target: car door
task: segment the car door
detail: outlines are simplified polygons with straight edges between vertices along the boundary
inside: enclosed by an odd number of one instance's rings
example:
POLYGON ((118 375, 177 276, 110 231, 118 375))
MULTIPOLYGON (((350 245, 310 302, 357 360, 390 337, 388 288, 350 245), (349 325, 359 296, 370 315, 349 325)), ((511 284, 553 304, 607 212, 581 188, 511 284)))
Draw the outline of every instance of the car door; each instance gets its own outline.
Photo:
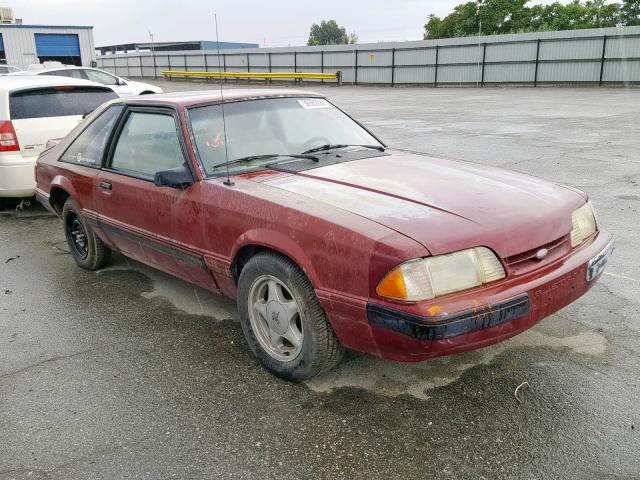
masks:
POLYGON ((157 172, 189 165, 176 112, 168 108, 131 107, 125 113, 115 133, 105 165, 99 175, 96 184, 99 227, 109 238, 110 243, 127 255, 191 282, 212 290, 217 290, 213 277, 204 262, 204 230, 202 225, 203 211, 200 198, 200 185, 195 184, 183 189, 155 185, 154 178, 157 172))

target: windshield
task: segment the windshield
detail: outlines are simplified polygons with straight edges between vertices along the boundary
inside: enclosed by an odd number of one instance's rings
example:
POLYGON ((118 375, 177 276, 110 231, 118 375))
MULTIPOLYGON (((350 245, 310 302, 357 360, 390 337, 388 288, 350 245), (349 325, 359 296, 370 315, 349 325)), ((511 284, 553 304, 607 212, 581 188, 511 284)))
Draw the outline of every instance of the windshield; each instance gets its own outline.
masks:
MULTIPOLYGON (((380 142, 349 117, 323 98, 278 98, 233 102, 225 104, 226 136, 229 162, 248 157, 247 162, 238 162, 230 168, 235 173, 258 168, 274 161, 274 158, 250 158, 268 155, 298 154, 323 145, 370 145, 381 146, 380 142)), ((225 135, 220 104, 189 109, 189 118, 197 150, 207 175, 213 175, 223 173, 225 162, 225 135)))

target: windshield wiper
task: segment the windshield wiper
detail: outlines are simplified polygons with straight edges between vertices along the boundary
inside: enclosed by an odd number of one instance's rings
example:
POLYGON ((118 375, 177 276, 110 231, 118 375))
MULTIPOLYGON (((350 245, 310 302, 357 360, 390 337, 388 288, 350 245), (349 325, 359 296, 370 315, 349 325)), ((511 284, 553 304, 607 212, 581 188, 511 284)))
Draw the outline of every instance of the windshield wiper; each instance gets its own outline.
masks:
POLYGON ((262 154, 258 155, 252 155, 239 158, 231 160, 227 162, 223 162, 216 164, 214 168, 221 166, 230 165, 257 160, 264 160, 272 158, 282 157, 297 158, 306 159, 318 162, 319 160, 318 156, 303 154, 262 154))
POLYGON ((385 151, 385 147, 378 145, 356 144, 327 144, 312 148, 301 153, 306 154, 318 152, 326 151, 334 149, 350 147, 359 147, 373 149, 383 152, 385 151))

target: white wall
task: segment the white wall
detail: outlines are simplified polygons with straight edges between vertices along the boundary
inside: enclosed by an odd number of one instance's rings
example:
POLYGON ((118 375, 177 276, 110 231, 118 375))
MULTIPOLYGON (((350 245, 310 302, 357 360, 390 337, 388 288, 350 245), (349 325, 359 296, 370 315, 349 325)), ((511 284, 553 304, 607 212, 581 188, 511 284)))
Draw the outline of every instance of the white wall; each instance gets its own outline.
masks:
POLYGON ((12 65, 25 69, 32 63, 37 63, 37 57, 34 33, 47 33, 78 34, 82 65, 89 66, 92 60, 95 60, 93 36, 93 32, 92 28, 68 28, 48 27, 44 26, 40 27, 33 27, 27 26, 23 27, 0 25, 0 31, 3 39, 6 59, 6 63, 12 65))

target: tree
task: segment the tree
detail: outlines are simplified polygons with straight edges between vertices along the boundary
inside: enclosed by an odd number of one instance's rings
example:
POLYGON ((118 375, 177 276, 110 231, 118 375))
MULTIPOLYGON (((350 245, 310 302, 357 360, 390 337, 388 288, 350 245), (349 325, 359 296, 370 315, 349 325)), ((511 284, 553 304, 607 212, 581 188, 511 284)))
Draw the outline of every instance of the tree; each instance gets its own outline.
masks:
POLYGON ((345 28, 339 26, 335 20, 323 21, 319 25, 314 23, 311 27, 308 43, 309 46, 320 45, 328 45, 341 44, 356 43, 358 39, 357 35, 354 33, 348 35, 345 28))
POLYGON ((453 12, 442 20, 431 14, 425 26, 425 39, 438 38, 446 38, 477 35, 480 31, 484 34, 498 34, 521 30, 528 26, 530 19, 530 12, 525 7, 527 0, 487 0, 483 2, 469 2, 456 6, 453 12))
POLYGON ((640 0, 624 0, 621 9, 620 15, 621 23, 624 25, 640 25, 640 0))
POLYGON ((607 3, 607 0, 573 0, 567 4, 557 2, 545 5, 527 6, 528 0, 479 0, 457 5, 451 13, 442 19, 430 14, 425 27, 424 39, 446 38, 477 35, 480 29, 483 34, 494 34, 610 27, 621 25, 640 25, 640 0, 623 0, 623 4, 615 3, 607 3))

